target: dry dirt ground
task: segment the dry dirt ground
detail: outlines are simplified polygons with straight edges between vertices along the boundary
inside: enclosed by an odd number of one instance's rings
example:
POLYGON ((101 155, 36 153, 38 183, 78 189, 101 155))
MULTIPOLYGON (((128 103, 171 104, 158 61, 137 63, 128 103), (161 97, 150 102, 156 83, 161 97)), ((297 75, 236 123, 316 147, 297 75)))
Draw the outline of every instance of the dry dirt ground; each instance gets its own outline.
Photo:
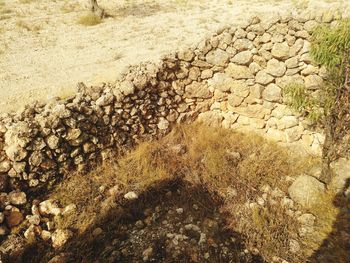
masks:
POLYGON ((269 13, 289 10, 331 6, 350 7, 350 1, 346 0, 202 0, 193 1, 187 0, 99 0, 100 4, 111 16, 96 26, 83 26, 76 21, 87 12, 87 0, 0 0, 0 111, 4 112, 18 110, 25 104, 35 100, 47 100, 54 96, 66 97, 73 93, 77 82, 82 81, 88 84, 104 81, 114 81, 128 65, 147 60, 156 61, 164 54, 196 43, 207 35, 224 26, 237 23, 255 13, 269 13))

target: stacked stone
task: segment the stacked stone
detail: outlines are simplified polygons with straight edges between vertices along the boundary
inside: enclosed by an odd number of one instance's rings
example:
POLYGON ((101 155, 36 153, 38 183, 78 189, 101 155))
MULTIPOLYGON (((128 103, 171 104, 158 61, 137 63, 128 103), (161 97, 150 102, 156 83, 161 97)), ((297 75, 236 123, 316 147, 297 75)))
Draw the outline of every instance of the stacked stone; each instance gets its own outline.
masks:
MULTIPOLYGON (((131 145, 146 137, 156 137, 168 131, 172 123, 190 121, 196 118, 211 125, 221 125, 226 128, 250 130, 284 143, 301 143, 314 152, 318 152, 323 141, 322 133, 309 130, 308 121, 292 112, 284 102, 282 89, 289 83, 301 83, 312 93, 317 94, 326 76, 324 68, 313 64, 309 56, 311 30, 320 23, 331 23, 341 17, 336 17, 334 12, 326 12, 321 14, 306 13, 298 16, 271 16, 264 20, 255 16, 239 27, 228 27, 200 43, 197 47, 166 56, 158 65, 147 63, 132 67, 117 83, 87 87, 81 82, 78 86, 78 92, 74 97, 63 100, 56 99, 44 104, 37 103, 27 107, 22 113, 13 115, 7 114, 0 116, 0 190, 1 194, 0 221, 5 223, 9 214, 16 211, 18 224, 23 220, 24 207, 27 202, 17 204, 10 201, 10 194, 23 196, 30 191, 38 189, 72 170, 84 170, 89 164, 106 159, 119 148, 131 145)), ((0 234, 7 232, 6 227, 11 228, 13 224, 1 224, 0 234)))
POLYGON ((27 107, 21 114, 3 116, 1 120, 1 135, 0 172, 1 210, 5 218, 1 233, 5 235, 9 229, 18 225, 24 220, 24 207, 27 203, 26 192, 39 189, 72 170, 84 170, 89 164, 109 158, 118 148, 132 145, 142 138, 159 136, 169 130, 169 124, 177 119, 178 115, 176 110, 182 99, 171 89, 168 82, 158 81, 158 68, 152 73, 150 67, 155 65, 148 64, 147 68, 143 65, 133 69, 117 85, 105 84, 99 86, 87 87, 82 83, 78 85, 79 91, 75 97, 64 100, 54 100, 44 105, 35 104, 27 107), (25 195, 20 203, 11 201, 11 195, 25 195), (17 216, 15 223, 8 223, 14 211, 17 216))
POLYGON ((199 44, 194 51, 179 52, 178 57, 183 65, 182 71, 188 75, 187 79, 174 81, 185 86, 184 95, 186 106, 190 106, 190 110, 199 113, 199 119, 211 125, 221 125, 225 127, 243 130, 252 130, 264 136, 272 138, 279 142, 290 144, 301 144, 310 152, 320 154, 321 148, 324 138, 321 132, 312 131, 308 120, 294 112, 286 104, 286 100, 283 96, 283 88, 290 84, 302 84, 312 96, 317 96, 327 75, 325 69, 313 63, 309 55, 311 32, 319 23, 330 23, 340 18, 340 14, 329 11, 321 13, 305 13, 293 17, 289 15, 281 16, 271 16, 264 20, 253 16, 247 23, 236 28, 228 28, 199 44))

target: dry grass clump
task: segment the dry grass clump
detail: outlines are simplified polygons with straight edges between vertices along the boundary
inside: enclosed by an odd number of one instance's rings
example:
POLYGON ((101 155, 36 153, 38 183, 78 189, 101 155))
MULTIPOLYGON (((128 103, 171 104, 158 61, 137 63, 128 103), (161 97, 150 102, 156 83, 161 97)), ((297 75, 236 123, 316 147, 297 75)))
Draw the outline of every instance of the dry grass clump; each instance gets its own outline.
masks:
POLYGON ((230 186, 239 186, 241 193, 248 196, 266 183, 272 184, 285 190, 285 184, 283 178, 298 174, 309 166, 309 160, 301 160, 289 154, 287 150, 254 134, 246 135, 219 128, 212 128, 198 123, 186 126, 177 126, 170 134, 158 141, 144 142, 128 152, 118 160, 116 179, 125 189, 137 189, 141 191, 156 181, 166 179, 170 177, 186 177, 187 180, 203 184, 212 190, 219 191, 230 186))
POLYGON ((93 26, 101 23, 102 21, 102 19, 98 16, 93 13, 89 13, 85 15, 84 15, 79 18, 78 23, 79 24, 86 26, 93 26))
POLYGON ((105 189, 109 189, 116 184, 116 166, 112 165, 107 167, 100 167, 85 175, 81 173, 77 172, 66 178, 52 191, 50 198, 57 200, 64 206, 71 204, 75 204, 77 207, 77 211, 63 218, 56 218, 56 223, 59 228, 73 228, 79 233, 84 232, 96 219, 100 215, 101 209, 99 203, 105 196, 105 189))
MULTIPOLYGON (((280 198, 274 203, 267 202, 264 206, 250 206, 249 203, 254 202, 263 194, 262 187, 269 183, 272 189, 278 188, 285 193, 289 184, 285 177, 298 175, 309 168, 313 161, 306 158, 298 158, 284 148, 269 142, 256 135, 246 135, 219 128, 214 128, 199 124, 188 125, 175 127, 171 133, 156 141, 140 143, 135 149, 131 149, 126 152, 113 164, 106 165, 86 175, 77 173, 64 180, 54 192, 52 197, 59 200, 64 205, 75 203, 78 207, 77 212, 56 222, 60 228, 74 228, 81 234, 98 219, 101 214, 114 213, 116 206, 114 202, 116 196, 132 190, 139 193, 148 188, 168 179, 180 178, 194 185, 204 186, 211 193, 219 194, 226 205, 221 209, 230 215, 228 225, 235 231, 245 236, 247 248, 258 248, 263 257, 270 260, 275 255, 283 257, 291 262, 300 262, 305 255, 303 251, 293 254, 289 252, 289 239, 298 239, 297 232, 299 225, 296 219, 286 215, 286 209, 280 205, 280 198), (113 187, 116 193, 112 199, 107 189, 113 187), (100 202, 106 198, 109 202, 100 202)), ((331 205, 326 199, 324 208, 331 205)), ((321 242, 318 238, 313 249, 321 242)), ((329 229, 329 222, 325 228, 329 229)), ((334 214, 331 210, 330 217, 334 214)))

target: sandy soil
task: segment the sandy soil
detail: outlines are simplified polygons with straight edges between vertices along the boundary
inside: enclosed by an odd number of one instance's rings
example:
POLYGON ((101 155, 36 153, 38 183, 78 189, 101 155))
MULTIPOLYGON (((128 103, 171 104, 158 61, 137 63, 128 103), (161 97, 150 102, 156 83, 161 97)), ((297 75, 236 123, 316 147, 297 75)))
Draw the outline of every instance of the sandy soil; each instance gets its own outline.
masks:
POLYGON ((236 23, 254 13, 266 13, 277 12, 315 6, 327 7, 329 5, 350 5, 346 0, 324 0, 294 0, 290 1, 278 0, 203 0, 194 1, 180 0, 100 0, 100 4, 111 16, 96 26, 84 26, 77 23, 78 19, 87 12, 87 0, 0 0, 0 112, 19 110, 24 104, 36 100, 46 100, 56 96, 65 97, 74 93, 76 82, 83 81, 88 84, 115 80, 128 65, 147 60, 156 61, 164 54, 192 45, 223 26, 236 23))

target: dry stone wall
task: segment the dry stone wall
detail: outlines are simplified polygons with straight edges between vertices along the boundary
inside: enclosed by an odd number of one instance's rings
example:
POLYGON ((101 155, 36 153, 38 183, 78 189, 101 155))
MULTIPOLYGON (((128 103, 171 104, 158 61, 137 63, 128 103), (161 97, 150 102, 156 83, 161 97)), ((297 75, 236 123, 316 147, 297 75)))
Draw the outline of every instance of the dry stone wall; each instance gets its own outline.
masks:
POLYGON ((77 169, 84 170, 97 161, 106 159, 114 152, 128 145, 132 145, 145 138, 161 136, 170 130, 173 124, 198 119, 210 125, 221 125, 226 128, 251 131, 289 145, 301 145, 311 153, 319 154, 323 139, 322 132, 311 129, 307 120, 291 111, 285 103, 282 90, 289 83, 297 82, 305 85, 309 92, 316 93, 327 75, 323 68, 313 64, 309 55, 311 30, 320 23, 332 23, 337 18, 332 11, 316 16, 310 13, 294 16, 272 16, 262 21, 257 17, 252 17, 243 25, 236 27, 229 27, 201 42, 197 47, 166 56, 158 65, 147 63, 133 67, 116 83, 87 87, 81 82, 78 86, 78 92, 74 97, 63 100, 53 100, 45 104, 36 103, 29 106, 20 114, 2 114, 0 120, 0 220, 8 222, 0 227, 0 235, 19 222, 8 219, 14 213, 23 212, 23 208, 27 201, 26 193, 44 186, 50 181, 77 169))

